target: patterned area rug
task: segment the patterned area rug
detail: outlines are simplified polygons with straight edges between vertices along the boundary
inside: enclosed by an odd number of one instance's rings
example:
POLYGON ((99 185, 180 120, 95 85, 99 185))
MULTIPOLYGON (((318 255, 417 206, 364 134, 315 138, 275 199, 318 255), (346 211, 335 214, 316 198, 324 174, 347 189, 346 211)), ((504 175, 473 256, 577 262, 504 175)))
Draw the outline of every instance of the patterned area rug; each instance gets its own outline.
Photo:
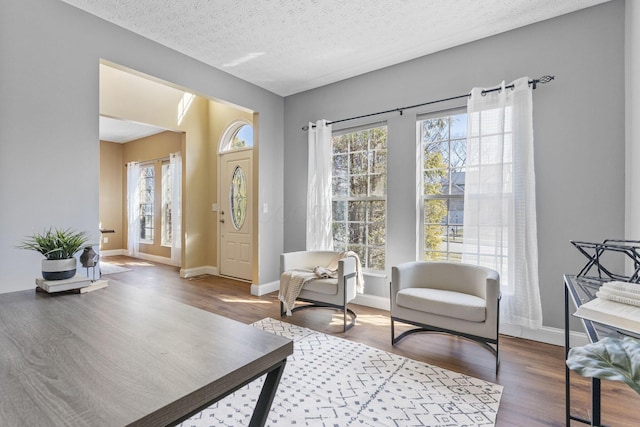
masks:
MULTIPOLYGON (((294 340, 294 353, 289 358, 266 424, 273 426, 494 426, 503 387, 502 386, 419 362, 367 346, 268 318, 257 322, 253 326, 294 340)), ((235 426, 248 425, 254 407, 262 385, 262 380, 257 380, 181 424, 182 427, 235 426)))
POLYGON ((133 271, 129 268, 121 267, 121 266, 103 261, 99 261, 101 275, 106 275, 120 273, 129 271, 133 271))

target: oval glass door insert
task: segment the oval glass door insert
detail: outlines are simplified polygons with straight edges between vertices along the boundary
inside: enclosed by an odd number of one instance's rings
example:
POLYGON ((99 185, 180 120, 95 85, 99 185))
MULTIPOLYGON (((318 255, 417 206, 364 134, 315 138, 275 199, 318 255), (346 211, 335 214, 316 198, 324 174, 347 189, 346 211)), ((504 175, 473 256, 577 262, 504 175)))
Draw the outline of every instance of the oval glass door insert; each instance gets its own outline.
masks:
POLYGON ((240 166, 236 166, 233 173, 230 186, 230 199, 231 213, 233 225, 236 230, 240 229, 244 223, 246 217, 247 201, 247 186, 246 177, 241 167, 240 166))

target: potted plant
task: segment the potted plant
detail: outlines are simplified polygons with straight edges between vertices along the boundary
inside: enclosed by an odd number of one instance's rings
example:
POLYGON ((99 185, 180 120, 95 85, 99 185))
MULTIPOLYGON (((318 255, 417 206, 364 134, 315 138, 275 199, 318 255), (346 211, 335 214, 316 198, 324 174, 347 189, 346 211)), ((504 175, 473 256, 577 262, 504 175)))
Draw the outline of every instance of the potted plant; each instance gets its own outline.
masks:
POLYGON ((26 238, 18 247, 21 249, 33 250, 39 252, 45 256, 45 260, 42 261, 42 275, 45 280, 59 280, 71 278, 75 275, 77 262, 74 255, 88 242, 88 236, 86 232, 79 232, 70 228, 64 229, 54 229, 50 228, 42 233, 36 233, 26 238))
POLYGON ((593 377, 601 379, 621 381, 630 386, 636 393, 640 394, 640 340, 632 337, 625 337, 621 339, 606 337, 601 340, 581 347, 575 347, 570 350, 566 362, 567 366, 572 370, 585 377, 593 377))

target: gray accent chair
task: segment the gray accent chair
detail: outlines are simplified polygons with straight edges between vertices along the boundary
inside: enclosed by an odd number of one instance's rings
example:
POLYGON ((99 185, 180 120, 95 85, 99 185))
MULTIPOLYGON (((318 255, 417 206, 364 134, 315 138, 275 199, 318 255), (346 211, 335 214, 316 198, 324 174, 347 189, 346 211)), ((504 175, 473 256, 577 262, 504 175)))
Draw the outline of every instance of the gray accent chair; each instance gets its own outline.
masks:
MULTIPOLYGON (((296 301, 300 301, 308 304, 295 306, 292 312, 308 308, 319 307, 336 309, 343 312, 343 332, 354 326, 357 315, 353 310, 349 309, 346 305, 356 297, 356 260, 352 257, 346 257, 338 261, 338 278, 326 278, 316 279, 304 285, 296 301)), ((339 252, 331 251, 299 251, 297 252, 283 253, 280 257, 280 273, 292 270, 312 270, 317 266, 327 267, 335 259, 339 252)), ((280 306, 281 316, 285 315, 284 307, 281 301, 280 306)))
POLYGON ((499 366, 499 304, 501 296, 499 275, 495 270, 468 264, 439 261, 416 261, 405 263, 392 267, 392 275, 390 295, 391 335, 393 345, 408 335, 418 332, 441 332, 463 337, 480 343, 494 354, 496 359, 496 374, 499 366), (401 322, 415 326, 417 328, 408 330, 396 337, 395 333, 394 322, 401 322))

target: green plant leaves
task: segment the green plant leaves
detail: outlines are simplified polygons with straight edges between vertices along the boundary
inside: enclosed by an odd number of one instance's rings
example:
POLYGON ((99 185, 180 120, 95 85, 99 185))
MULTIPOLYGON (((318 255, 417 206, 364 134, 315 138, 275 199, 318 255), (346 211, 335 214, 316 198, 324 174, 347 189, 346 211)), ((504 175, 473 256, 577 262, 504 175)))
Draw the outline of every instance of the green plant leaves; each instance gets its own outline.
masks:
POLYGON ((88 240, 88 236, 86 232, 79 232, 69 228, 65 229, 51 229, 51 228, 41 233, 36 233, 26 238, 17 248, 32 250, 42 253, 48 260, 61 259, 67 259, 74 256, 88 240))
POLYGON ((569 352, 566 363, 569 368, 586 377, 593 377, 601 379, 621 381, 626 383, 640 395, 640 340, 629 337, 618 339, 607 337, 597 342, 581 347, 572 348, 569 352))

